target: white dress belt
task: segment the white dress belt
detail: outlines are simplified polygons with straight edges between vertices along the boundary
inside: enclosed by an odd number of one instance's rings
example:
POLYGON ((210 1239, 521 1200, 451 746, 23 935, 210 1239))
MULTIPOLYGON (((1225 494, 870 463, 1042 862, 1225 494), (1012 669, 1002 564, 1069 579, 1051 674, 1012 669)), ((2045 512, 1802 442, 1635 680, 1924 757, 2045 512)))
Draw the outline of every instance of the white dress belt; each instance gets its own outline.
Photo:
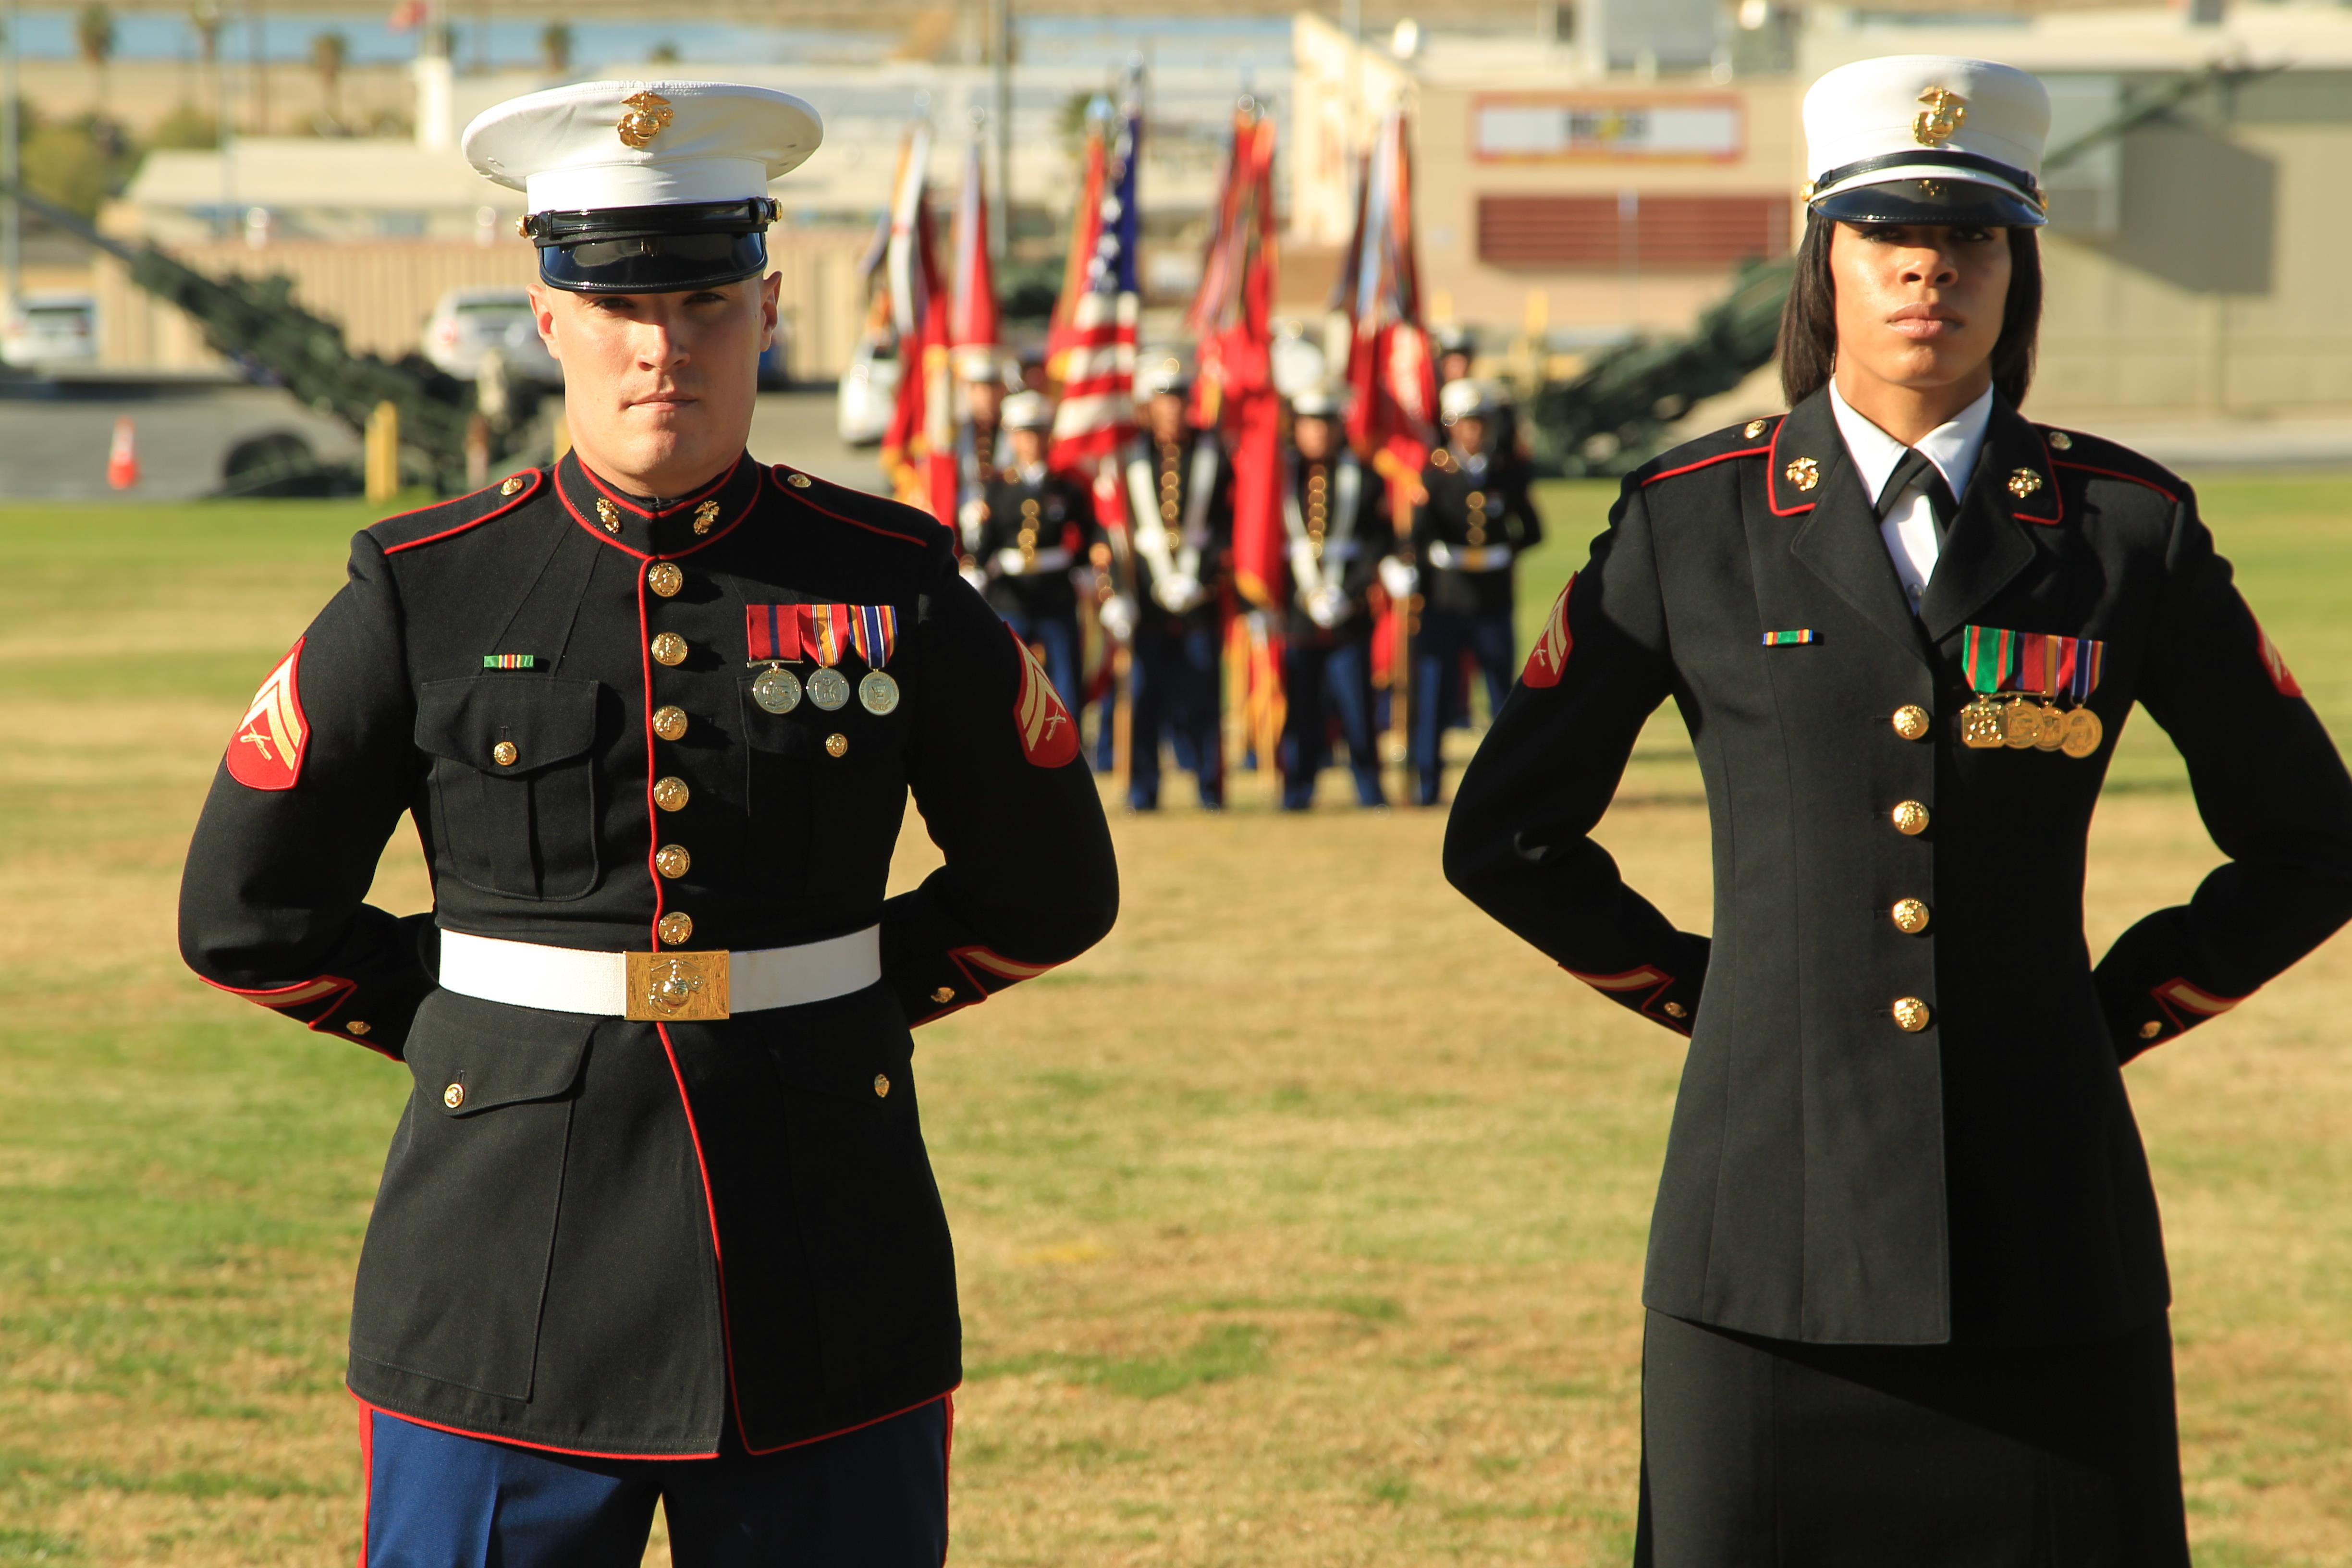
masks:
POLYGON ((653 1020, 695 1021, 827 1000, 867 988, 881 980, 879 925, 838 937, 793 946, 740 952, 617 952, 576 950, 443 931, 440 936, 440 985, 445 989, 482 999, 543 1010, 653 1020))
POLYGON ((1427 548, 1427 557, 1432 567, 1475 573, 1499 570, 1510 564, 1513 557, 1513 547, 1507 542, 1478 546, 1454 546, 1444 541, 1432 541, 1427 548))

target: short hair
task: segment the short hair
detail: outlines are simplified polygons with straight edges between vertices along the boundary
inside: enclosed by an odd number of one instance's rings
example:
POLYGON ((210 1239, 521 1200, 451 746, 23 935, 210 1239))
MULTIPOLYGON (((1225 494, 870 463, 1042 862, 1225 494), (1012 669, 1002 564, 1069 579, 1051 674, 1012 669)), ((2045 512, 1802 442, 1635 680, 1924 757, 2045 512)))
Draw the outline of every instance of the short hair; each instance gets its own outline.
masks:
MULTIPOLYGON (((1783 310, 1778 341, 1780 379, 1787 404, 1792 408, 1830 382, 1836 360, 1835 286, 1831 266, 1831 243, 1837 221, 1809 216, 1794 265, 1794 276, 1783 310)), ((2032 379, 2043 290, 2036 230, 2029 227, 2008 228, 2011 269, 2001 327, 1990 358, 1993 383, 2001 398, 2013 409, 2022 404, 2032 379)))

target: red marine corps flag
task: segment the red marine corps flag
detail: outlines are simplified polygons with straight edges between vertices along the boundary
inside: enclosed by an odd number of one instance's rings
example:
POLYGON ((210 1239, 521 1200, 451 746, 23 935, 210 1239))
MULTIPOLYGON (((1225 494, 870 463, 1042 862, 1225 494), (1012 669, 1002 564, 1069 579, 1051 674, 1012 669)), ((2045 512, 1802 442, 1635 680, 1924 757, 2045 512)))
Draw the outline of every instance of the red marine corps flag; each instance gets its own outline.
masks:
POLYGON ((928 510, 943 522, 953 525, 957 496, 948 344, 949 299, 940 276, 927 198, 927 179, 932 136, 928 121, 919 121, 907 132, 892 201, 885 268, 890 309, 899 347, 900 377, 892 418, 882 445, 881 465, 898 500, 928 510))
POLYGON ((228 773, 238 782, 257 790, 278 791, 292 789, 299 777, 310 731, 300 701, 297 670, 303 645, 299 640, 265 681, 252 700, 232 738, 226 760, 228 773))
POLYGON ((950 348, 992 347, 1000 342, 999 309, 988 242, 988 210, 979 129, 976 125, 970 145, 954 220, 955 261, 949 337, 950 348))

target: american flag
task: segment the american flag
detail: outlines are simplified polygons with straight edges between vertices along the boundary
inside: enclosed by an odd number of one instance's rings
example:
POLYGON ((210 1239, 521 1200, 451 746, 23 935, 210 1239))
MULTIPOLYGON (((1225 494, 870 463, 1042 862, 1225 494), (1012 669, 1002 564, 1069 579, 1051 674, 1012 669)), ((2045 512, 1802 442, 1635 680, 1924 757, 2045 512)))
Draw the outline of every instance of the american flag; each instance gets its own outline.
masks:
POLYGON ((1087 472, 1135 430, 1133 384, 1139 312, 1137 172, 1142 127, 1139 104, 1131 100, 1113 122, 1108 113, 1094 119, 1064 299, 1047 348, 1063 389, 1051 437, 1055 465, 1087 472))

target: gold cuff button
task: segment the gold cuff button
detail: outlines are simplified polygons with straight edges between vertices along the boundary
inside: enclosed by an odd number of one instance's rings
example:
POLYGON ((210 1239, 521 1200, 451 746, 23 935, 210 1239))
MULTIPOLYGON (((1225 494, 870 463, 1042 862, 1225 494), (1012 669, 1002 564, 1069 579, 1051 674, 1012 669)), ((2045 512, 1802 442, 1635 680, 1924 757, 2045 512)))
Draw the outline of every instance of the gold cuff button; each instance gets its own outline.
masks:
POLYGON ((877 1074, 873 1081, 874 1091, 877 1098, 886 1098, 890 1091, 891 1084, 887 1075, 877 1074))
POLYGON ((676 742, 683 738, 688 729, 688 720, 683 710, 675 706, 664 706, 655 711, 652 717, 652 725, 656 735, 664 741, 676 742))
POLYGON ((651 566, 646 573, 646 585, 654 594, 666 598, 674 597, 682 590, 684 580, 683 570, 672 562, 659 562, 651 566))
POLYGON ((492 761, 500 767, 512 767, 519 759, 519 750, 512 742, 501 741, 495 743, 491 750, 492 761))
POLYGON ((656 852, 655 858, 656 868, 663 878, 674 879, 685 876, 691 868, 691 855, 682 845, 663 845, 656 852))
POLYGON ((352 1020, 344 1025, 346 1031, 354 1037, 364 1037, 371 1032, 372 1026, 365 1021, 352 1020))
POLYGON ((1897 1000, 1893 1006, 1894 1019, 1899 1028, 1907 1033, 1918 1033, 1928 1027, 1932 1016, 1931 1011, 1927 1004, 1916 998, 1906 997, 1897 1000))
POLYGON ((1891 910, 1891 917, 1897 929, 1906 934, 1916 934, 1926 930, 1931 918, 1928 906, 1917 899, 1906 898, 1895 902, 1891 910))
POLYGON ((695 924, 690 915, 683 911, 671 911, 662 916, 657 926, 658 938, 665 945, 675 946, 681 945, 691 938, 695 924))
POLYGON ((1670 1001, 1664 1004, 1662 1009, 1668 1016, 1678 1019, 1687 1016, 1688 1010, 1685 1005, 1677 1002, 1670 1001))
POLYGON ((951 986, 942 985, 934 989, 929 997, 935 1003, 943 1005, 954 1000, 956 994, 951 986))
POLYGON ((660 809, 668 812, 675 812, 686 807, 690 797, 690 789, 683 780, 674 776, 666 776, 656 782, 652 791, 654 801, 660 809))
POLYGON ((653 638, 649 651, 656 661, 667 667, 674 667, 683 662, 688 652, 687 641, 676 633, 665 632, 653 638))
POLYGON ((2138 1030, 2139 1038, 2152 1040, 2158 1037, 2162 1033, 2162 1024, 2155 1019, 2143 1024, 2138 1030))
POLYGON ((442 1097, 445 1106, 452 1110, 463 1106, 466 1097, 466 1090, 462 1082, 452 1082, 445 1088, 442 1097))
POLYGON ((1892 822, 1898 832, 1906 836, 1917 836, 1927 827, 1931 819, 1928 808, 1920 802, 1906 800, 1894 807, 1891 814, 1892 822))
POLYGON ((1895 731, 1903 739, 1913 741, 1923 739, 1928 732, 1931 726, 1930 717, 1925 709, 1916 704, 1907 704, 1896 709, 1890 719, 1895 731))
POLYGON ((824 745, 828 754, 836 759, 845 755, 849 744, 845 734, 835 732, 827 736, 824 745))

